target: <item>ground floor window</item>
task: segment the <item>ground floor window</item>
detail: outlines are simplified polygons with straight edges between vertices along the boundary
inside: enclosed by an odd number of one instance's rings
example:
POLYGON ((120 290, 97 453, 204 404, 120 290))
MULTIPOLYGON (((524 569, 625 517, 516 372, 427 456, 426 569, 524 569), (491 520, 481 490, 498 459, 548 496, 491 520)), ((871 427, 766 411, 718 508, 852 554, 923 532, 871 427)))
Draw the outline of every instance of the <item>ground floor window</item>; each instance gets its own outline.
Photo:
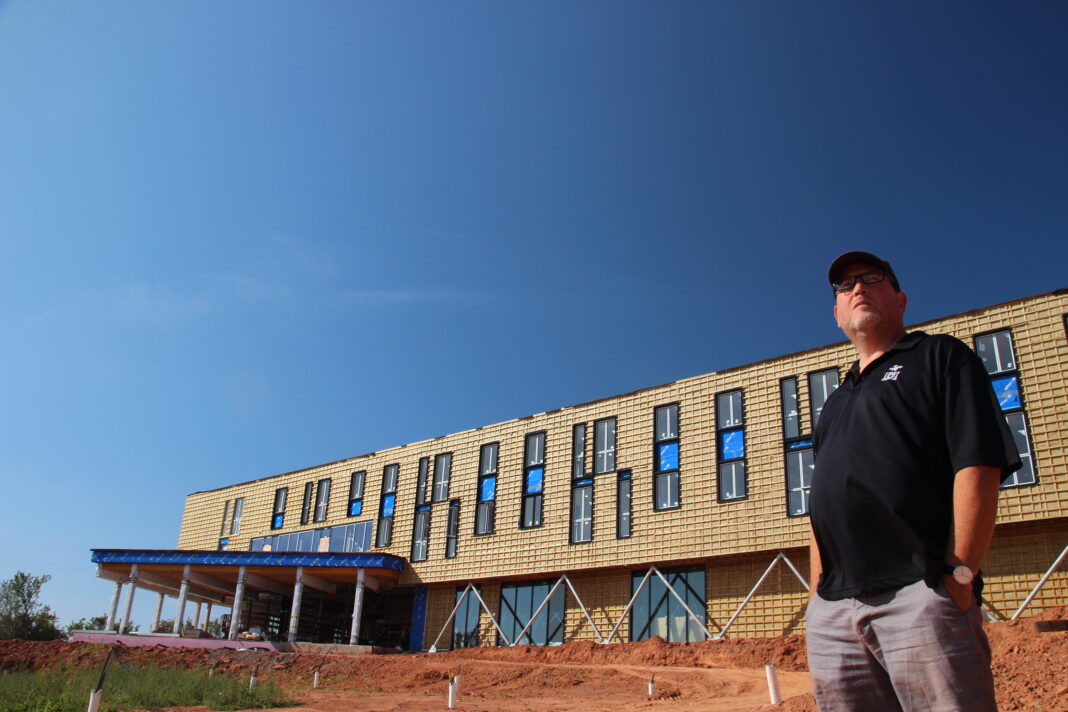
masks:
MULTIPOLYGON (((661 579, 654 573, 649 579, 635 601, 631 613, 631 641, 638 641, 659 635, 669 642, 684 642, 705 640, 704 629, 692 620, 679 600, 669 592, 661 579)), ((703 624, 706 624, 705 571, 703 566, 681 568, 659 569, 663 576, 703 624)), ((631 596, 638 588, 649 570, 632 571, 631 596)))
MULTIPOLYGON (((558 587, 550 600, 535 620, 521 642, 516 639, 546 598, 556 581, 540 581, 501 585, 500 627, 511 643, 542 645, 557 644, 563 643, 566 594, 564 586, 558 587)), ((498 645, 506 644, 498 635, 498 645)))
MULTIPOLYGON (((473 591, 469 591, 457 611, 453 619, 452 649, 474 647, 479 646, 479 627, 481 608, 478 598, 473 591)), ((456 588, 456 595, 454 604, 459 601, 467 586, 456 588)), ((480 592, 480 588, 476 587, 480 592)))

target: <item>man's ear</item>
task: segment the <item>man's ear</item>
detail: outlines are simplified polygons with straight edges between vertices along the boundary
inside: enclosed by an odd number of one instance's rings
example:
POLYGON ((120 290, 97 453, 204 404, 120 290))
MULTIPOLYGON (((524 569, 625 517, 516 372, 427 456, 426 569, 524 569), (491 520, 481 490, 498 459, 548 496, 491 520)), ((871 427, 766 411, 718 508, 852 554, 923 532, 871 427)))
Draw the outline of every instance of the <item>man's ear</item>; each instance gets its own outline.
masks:
POLYGON ((900 309, 902 314, 904 314, 906 310, 908 301, 906 293, 902 292, 898 292, 896 296, 899 304, 900 309))

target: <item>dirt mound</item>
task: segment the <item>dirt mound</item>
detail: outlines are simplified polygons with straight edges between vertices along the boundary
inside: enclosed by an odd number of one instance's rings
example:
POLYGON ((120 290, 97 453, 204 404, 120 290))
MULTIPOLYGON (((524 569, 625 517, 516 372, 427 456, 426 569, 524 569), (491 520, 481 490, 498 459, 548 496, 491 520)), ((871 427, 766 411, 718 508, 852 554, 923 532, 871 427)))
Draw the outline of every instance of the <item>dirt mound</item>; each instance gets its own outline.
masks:
MULTIPOLYGON (((550 647, 522 646, 511 648, 483 647, 431 654, 377 655, 348 655, 116 646, 118 662, 127 667, 157 666, 213 669, 222 674, 246 676, 254 672, 292 689, 309 711, 332 712, 343 710, 415 710, 442 709, 450 675, 461 675, 461 710, 605 710, 667 708, 705 712, 773 710, 788 712, 813 712, 817 709, 808 690, 803 636, 758 639, 733 639, 684 644, 653 638, 642 642, 602 645, 585 641, 550 647), (763 665, 776 664, 786 700, 778 707, 768 705, 763 665), (321 671, 322 690, 309 689, 315 670, 321 671), (649 679, 656 683, 652 699, 647 695, 649 679)), ((1060 607, 1022 621, 988 624, 999 704, 1003 712, 1042 710, 1068 712, 1068 631, 1048 622, 1068 620, 1068 607, 1060 607)), ((88 643, 0 641, 0 670, 41 670, 65 664, 77 667, 99 667, 107 653, 107 647, 88 643)))

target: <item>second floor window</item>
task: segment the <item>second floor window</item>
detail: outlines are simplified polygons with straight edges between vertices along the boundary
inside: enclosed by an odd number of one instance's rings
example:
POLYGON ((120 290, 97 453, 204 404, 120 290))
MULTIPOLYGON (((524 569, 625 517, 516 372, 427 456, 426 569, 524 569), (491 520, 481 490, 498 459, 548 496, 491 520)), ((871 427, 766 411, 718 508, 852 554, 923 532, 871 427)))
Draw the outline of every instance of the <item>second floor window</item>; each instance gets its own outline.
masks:
POLYGON ((314 482, 307 482, 304 487, 300 517, 300 524, 307 524, 311 518, 313 505, 314 482))
POLYGON ((449 503, 448 516, 446 530, 446 539, 445 558, 454 558, 457 553, 457 545, 459 526, 459 520, 460 500, 453 500, 449 503))
POLYGON ((436 456, 434 463, 433 488, 432 500, 435 502, 444 501, 449 498, 449 491, 450 485, 452 453, 444 453, 436 456))
POLYGON ((679 418, 678 403, 656 407, 654 413, 654 509, 659 510, 674 508, 679 506, 680 498, 679 473, 680 469, 679 418))
POLYGON ((366 479, 366 471, 354 471, 351 475, 349 493, 348 516, 352 517, 362 515, 362 509, 364 490, 366 479))
POLYGON ((475 535, 493 534, 495 527, 495 506, 498 464, 499 444, 495 442, 482 445, 480 451, 479 471, 475 528, 475 535))
POLYGON ((275 494, 272 511, 271 529, 278 529, 283 527, 284 523, 285 510, 288 492, 288 488, 285 487, 276 489, 275 494))
POLYGON ((614 471, 616 467, 616 418, 612 417, 594 421, 594 474, 600 474, 614 471))
POLYGON ((328 515, 329 498, 331 487, 331 479, 320 479, 317 485, 316 501, 314 517, 314 522, 321 522, 326 520, 328 515))
POLYGON ((389 546, 392 541, 392 526, 396 500, 396 494, 399 476, 399 464, 390 464, 384 468, 375 546, 389 546))
POLYGON ((1021 461, 1021 467, 1004 480, 1001 487, 1006 488, 1035 484, 1038 479, 1033 459, 1026 411, 1024 405, 1018 365, 1011 331, 1005 329, 975 337, 975 348, 985 369, 990 376, 991 385, 1011 433, 1021 461))
POLYGON ((745 425, 742 389, 737 389, 716 395, 716 410, 718 469, 718 499, 724 501, 746 498, 747 494, 745 425))
POLYGON ((814 372, 808 375, 809 395, 812 428, 815 429, 824 405, 829 397, 837 388, 839 384, 839 373, 837 367, 814 372))
POLYGON ((427 560, 430 526, 431 509, 429 505, 422 505, 415 513, 413 528, 413 539, 411 553, 411 561, 415 562, 427 560))
POLYGON ((545 465, 545 432, 526 434, 524 450, 524 469, 521 519, 520 528, 529 528, 541 526, 543 522, 543 500, 545 465))
POLYGON ((800 403, 798 396, 798 378, 789 376, 780 381, 780 399, 781 403, 787 498, 787 512, 790 517, 808 514, 809 498, 813 469, 813 445, 811 437, 803 435, 801 431, 800 403))

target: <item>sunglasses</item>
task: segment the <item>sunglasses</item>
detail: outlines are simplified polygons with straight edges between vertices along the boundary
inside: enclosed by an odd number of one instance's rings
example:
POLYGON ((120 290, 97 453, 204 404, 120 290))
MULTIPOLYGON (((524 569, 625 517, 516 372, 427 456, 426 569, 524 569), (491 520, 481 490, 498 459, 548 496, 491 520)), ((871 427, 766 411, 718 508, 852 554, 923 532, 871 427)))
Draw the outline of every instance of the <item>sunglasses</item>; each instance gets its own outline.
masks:
POLYGON ((832 288, 835 293, 849 291, 853 290, 858 281, 868 285, 873 285, 884 281, 887 277, 886 271, 880 267, 860 274, 842 277, 832 283, 832 288))

